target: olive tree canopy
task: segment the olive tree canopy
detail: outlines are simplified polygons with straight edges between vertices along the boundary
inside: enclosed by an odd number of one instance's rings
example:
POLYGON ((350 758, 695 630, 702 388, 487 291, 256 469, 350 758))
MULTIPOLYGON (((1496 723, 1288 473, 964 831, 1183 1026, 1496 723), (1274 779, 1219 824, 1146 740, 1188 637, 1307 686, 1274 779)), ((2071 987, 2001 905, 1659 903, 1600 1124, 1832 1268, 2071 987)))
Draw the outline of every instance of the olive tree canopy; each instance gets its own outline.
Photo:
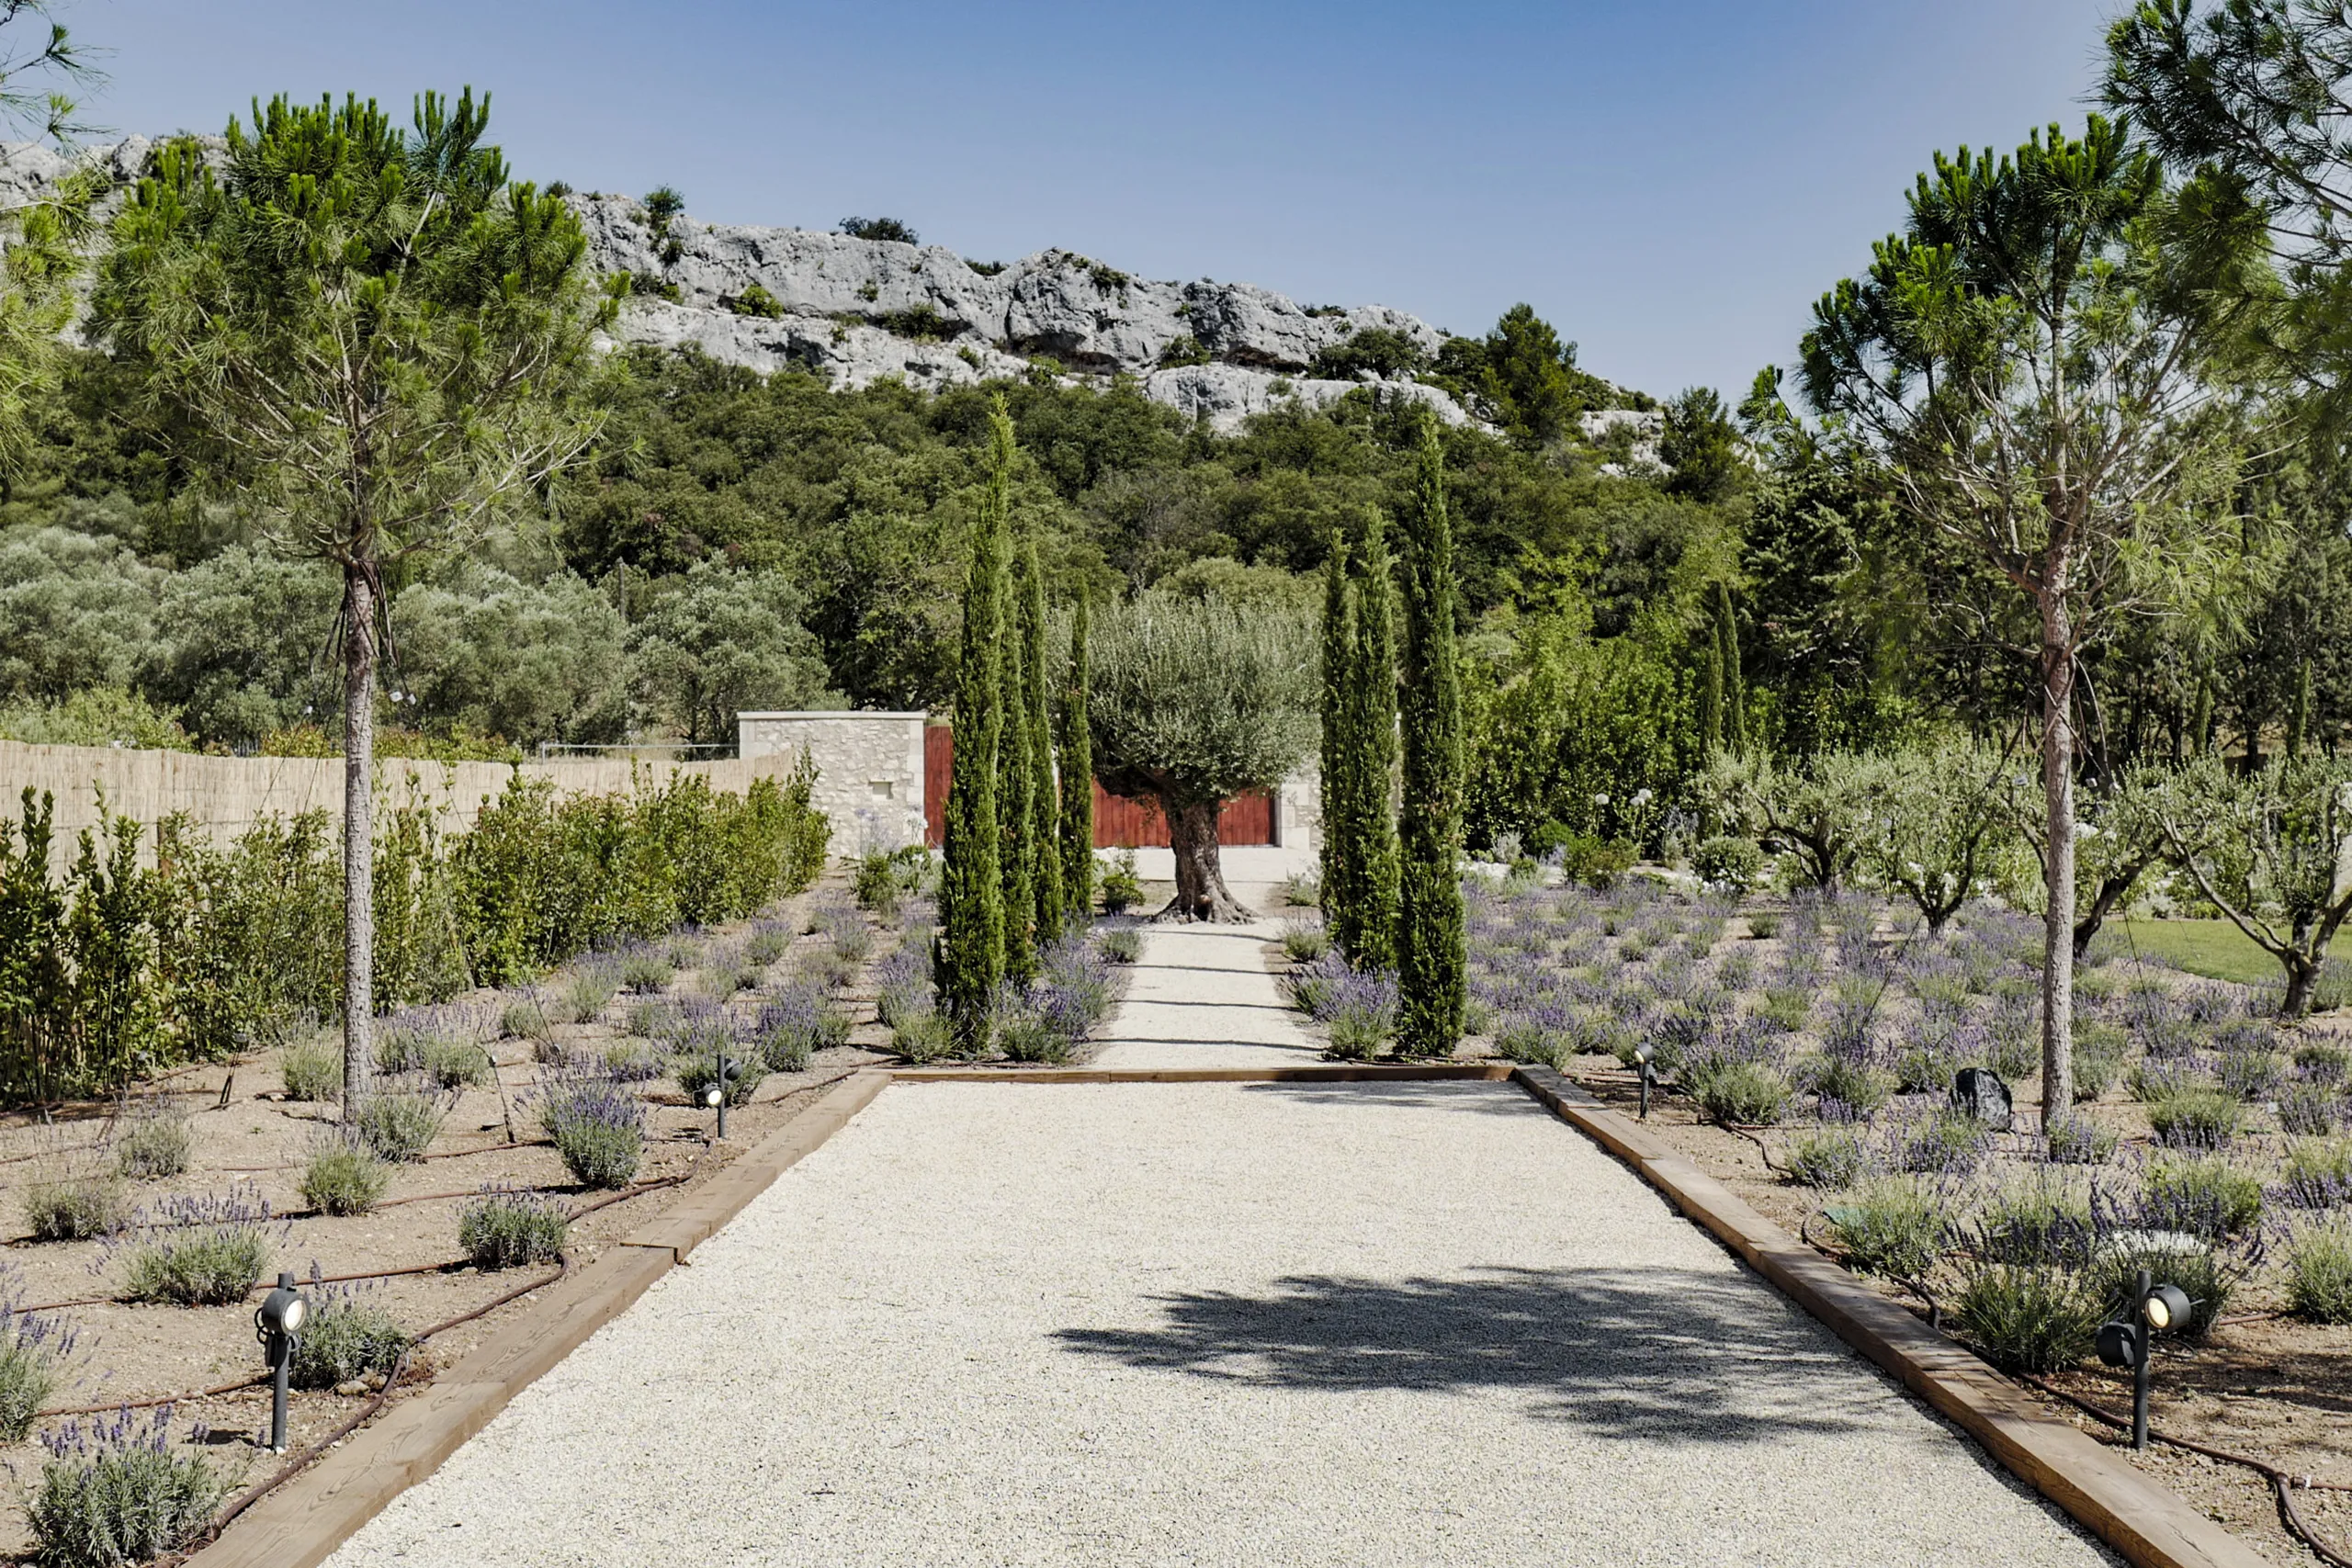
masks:
POLYGON ((1147 593, 1137 600, 1104 607, 1091 629, 1089 715, 1097 777, 1115 793, 1158 797, 1170 825, 1178 889, 1165 917, 1216 920, 1250 918, 1222 883, 1216 826, 1224 801, 1239 793, 1273 790, 1313 750, 1317 737, 1317 666, 1312 628, 1304 615, 1147 593))

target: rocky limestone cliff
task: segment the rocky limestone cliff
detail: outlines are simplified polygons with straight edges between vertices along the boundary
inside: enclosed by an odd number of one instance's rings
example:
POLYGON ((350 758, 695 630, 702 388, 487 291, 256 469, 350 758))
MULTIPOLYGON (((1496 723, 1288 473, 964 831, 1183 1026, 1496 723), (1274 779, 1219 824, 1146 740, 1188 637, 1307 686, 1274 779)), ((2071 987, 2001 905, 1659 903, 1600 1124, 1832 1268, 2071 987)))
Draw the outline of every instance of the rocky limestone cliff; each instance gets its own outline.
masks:
MULTIPOLYGON (((1228 429, 1287 396, 1322 407, 1368 381, 1310 377, 1317 355, 1368 329, 1386 330, 1433 354, 1445 335, 1416 317, 1384 307, 1305 309, 1286 297, 1246 284, 1146 281, 1069 251, 1048 250, 987 272, 946 247, 868 240, 806 230, 706 224, 680 215, 657 233, 641 205, 623 197, 575 197, 597 266, 675 289, 675 301, 642 293, 626 307, 616 333, 623 339, 671 346, 692 343, 715 358, 767 371, 792 366, 826 375, 838 386, 861 387, 889 375, 927 389, 1028 372, 1035 356, 1075 372, 1135 374, 1151 398, 1228 429), (736 308, 757 286, 778 313, 743 314, 736 308)), ((1377 383, 1458 424, 1469 417, 1444 391, 1407 380, 1377 383)))

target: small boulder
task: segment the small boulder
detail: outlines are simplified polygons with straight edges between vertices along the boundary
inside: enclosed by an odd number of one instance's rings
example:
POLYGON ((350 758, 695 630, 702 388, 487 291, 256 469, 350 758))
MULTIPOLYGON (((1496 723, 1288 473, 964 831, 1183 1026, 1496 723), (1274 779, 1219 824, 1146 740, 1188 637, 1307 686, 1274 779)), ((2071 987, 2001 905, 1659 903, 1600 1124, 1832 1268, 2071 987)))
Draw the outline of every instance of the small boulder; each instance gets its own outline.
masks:
POLYGON ((2014 1125, 2013 1097, 2009 1087, 1994 1072, 1981 1067, 1966 1067, 1957 1073, 1950 1097, 1951 1104, 1995 1132, 2007 1133, 2014 1125))

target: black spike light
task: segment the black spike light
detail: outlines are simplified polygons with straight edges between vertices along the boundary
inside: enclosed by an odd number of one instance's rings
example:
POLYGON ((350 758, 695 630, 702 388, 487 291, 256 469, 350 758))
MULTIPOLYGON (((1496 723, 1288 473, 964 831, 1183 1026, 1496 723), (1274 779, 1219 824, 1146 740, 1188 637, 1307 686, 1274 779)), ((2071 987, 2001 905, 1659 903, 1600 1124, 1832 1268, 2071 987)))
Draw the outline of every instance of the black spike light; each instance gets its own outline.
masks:
POLYGON ((295 1276, 289 1271, 280 1272, 277 1284, 254 1314, 256 1340, 262 1344, 273 1381, 272 1414, 268 1448, 273 1454, 286 1451, 291 1355, 309 1314, 310 1303, 295 1285, 295 1276))
POLYGON ((2143 1269, 2137 1273, 2132 1299, 2124 1316, 2106 1322, 2097 1333, 2097 1350, 2102 1361, 2112 1367, 2132 1369, 2133 1375, 2132 1448, 2144 1451, 2148 1442, 2152 1347, 2154 1335, 2187 1325, 2194 1305, 2184 1291, 2173 1284, 2154 1285, 2151 1274, 2143 1269))

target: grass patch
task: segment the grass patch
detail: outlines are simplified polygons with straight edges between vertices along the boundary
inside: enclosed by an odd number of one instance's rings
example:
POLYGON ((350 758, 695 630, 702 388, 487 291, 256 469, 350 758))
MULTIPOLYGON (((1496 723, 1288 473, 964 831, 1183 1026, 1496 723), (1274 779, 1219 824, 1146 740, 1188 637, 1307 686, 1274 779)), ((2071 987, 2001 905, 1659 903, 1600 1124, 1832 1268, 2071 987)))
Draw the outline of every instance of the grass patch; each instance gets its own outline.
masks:
MULTIPOLYGON (((2283 978, 2282 966, 2226 919, 2132 919, 2109 922, 2108 930, 2115 931, 2126 949, 2204 977, 2252 986, 2278 984, 2283 978)), ((2352 935, 2339 934, 2330 951, 2338 960, 2352 961, 2352 935)))

